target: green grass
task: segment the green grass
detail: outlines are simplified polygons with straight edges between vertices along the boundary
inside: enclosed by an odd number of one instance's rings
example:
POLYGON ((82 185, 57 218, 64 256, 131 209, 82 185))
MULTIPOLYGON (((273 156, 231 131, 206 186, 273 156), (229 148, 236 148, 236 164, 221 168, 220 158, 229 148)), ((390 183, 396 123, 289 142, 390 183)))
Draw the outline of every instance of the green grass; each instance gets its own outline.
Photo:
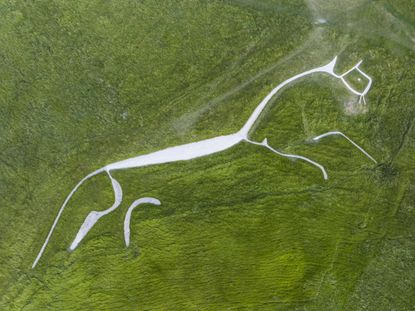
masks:
POLYGON ((188 1, 36 1, 6 1, 0 4, 0 211, 0 310, 410 310, 414 304, 414 187, 415 107, 413 103, 415 44, 410 39, 415 17, 409 0, 368 2, 359 0, 328 3, 319 1, 259 1, 188 1), (243 143, 223 153, 186 162, 113 172, 126 194, 121 208, 101 219, 74 253, 67 250, 88 211, 105 209, 112 204, 113 196, 108 179, 102 174, 90 180, 76 194, 65 211, 37 268, 29 269, 66 195, 83 176, 108 163, 170 146, 234 132, 239 129, 262 98, 276 85, 296 73, 328 62, 339 53, 338 74, 364 58, 361 68, 375 79, 365 112, 345 113, 345 105, 356 101, 339 82, 323 75, 301 80, 278 95, 251 135, 258 142, 267 137, 271 147, 307 156, 326 166, 330 179, 325 183, 319 170, 303 162, 287 160, 259 147, 243 143), (125 213, 130 203, 142 196, 153 196, 161 200, 162 206, 144 205, 133 211, 130 248, 124 247, 122 227, 125 213), (313 144, 309 138, 330 130, 342 130, 381 162, 376 166, 340 137, 330 137, 313 144), (320 15, 329 21, 325 25, 314 25, 314 19, 320 15))

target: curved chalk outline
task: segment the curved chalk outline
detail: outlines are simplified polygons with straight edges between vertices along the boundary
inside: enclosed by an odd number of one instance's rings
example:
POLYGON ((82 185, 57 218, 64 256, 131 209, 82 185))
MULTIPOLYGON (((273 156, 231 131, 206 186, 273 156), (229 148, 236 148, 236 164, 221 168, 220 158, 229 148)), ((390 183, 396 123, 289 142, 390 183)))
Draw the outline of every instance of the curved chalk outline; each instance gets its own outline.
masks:
POLYGON ((360 146, 351 139, 346 135, 343 133, 339 131, 331 131, 315 137, 313 139, 314 141, 318 141, 322 138, 333 135, 339 135, 343 137, 347 140, 357 148, 372 161, 377 164, 378 162, 367 152, 360 146))
POLYGON ((149 197, 143 197, 133 202, 129 208, 126 214, 124 222, 124 238, 126 246, 127 247, 129 246, 130 242, 130 221, 132 212, 138 205, 142 204, 147 203, 155 205, 159 205, 161 204, 159 200, 155 198, 149 197))
POLYGON ((109 171, 106 171, 111 181, 114 193, 114 201, 113 205, 109 208, 103 211, 92 211, 88 214, 80 228, 77 234, 70 247, 70 251, 74 250, 86 235, 100 218, 112 212, 121 204, 123 195, 121 186, 117 180, 113 178, 109 171))
POLYGON ((372 78, 363 71, 360 68, 361 63, 362 65, 363 60, 360 60, 356 65, 341 75, 336 77, 341 78, 341 80, 350 91, 355 94, 359 96, 359 103, 361 103, 363 98, 363 101, 365 105, 366 103, 365 96, 369 91, 371 87, 373 82, 372 78), (346 76, 354 70, 356 70, 365 77, 368 81, 368 83, 366 87, 363 91, 364 92, 360 92, 354 89, 344 78, 346 76))
POLYGON ((32 269, 36 266, 44 251, 55 228, 67 204, 72 196, 83 183, 88 179, 104 171, 105 170, 101 168, 88 175, 81 180, 72 190, 66 198, 63 204, 59 210, 57 215, 49 231, 44 243, 43 244, 35 260, 32 265, 32 269))
MULTIPOLYGON (((312 69, 296 75, 284 81, 278 85, 261 101, 242 128, 238 132, 229 135, 219 136, 201 141, 168 148, 148 154, 143 155, 112 163, 88 175, 79 182, 66 198, 57 215, 44 243, 41 248, 32 266, 34 269, 45 249, 61 215, 69 200, 84 181, 102 172, 106 171, 111 180, 115 196, 115 201, 112 207, 102 212, 92 211, 86 218, 71 245, 71 250, 75 249, 83 238, 98 220, 105 215, 111 212, 120 205, 122 198, 122 189, 118 182, 110 176, 110 171, 172 162, 189 160, 226 150, 239 143, 248 140, 249 132, 272 97, 281 89, 292 82, 305 76, 316 73, 326 73, 336 78, 341 79, 345 86, 353 93, 360 96, 359 104, 363 98, 364 104, 366 102, 364 97, 371 88, 372 79, 359 68, 361 61, 343 75, 338 75, 333 71, 337 60, 337 55, 331 62, 326 65, 312 69), (354 69, 358 70, 362 74, 370 81, 363 93, 353 89, 343 77, 354 69)), ((304 160, 320 168, 323 172, 323 175, 327 180, 324 168, 319 164, 307 158, 293 155, 288 156, 290 157, 304 160)), ((275 153, 287 156, 281 153, 267 145, 266 147, 275 153)))
POLYGON ((267 148, 273 152, 281 156, 289 158, 298 159, 305 161, 319 168, 322 172, 324 179, 326 180, 328 179, 328 175, 324 167, 320 164, 304 156, 297 155, 284 153, 277 150, 268 145, 268 142, 266 137, 261 143, 255 142, 248 139, 246 139, 247 142, 256 145, 263 146, 267 148))

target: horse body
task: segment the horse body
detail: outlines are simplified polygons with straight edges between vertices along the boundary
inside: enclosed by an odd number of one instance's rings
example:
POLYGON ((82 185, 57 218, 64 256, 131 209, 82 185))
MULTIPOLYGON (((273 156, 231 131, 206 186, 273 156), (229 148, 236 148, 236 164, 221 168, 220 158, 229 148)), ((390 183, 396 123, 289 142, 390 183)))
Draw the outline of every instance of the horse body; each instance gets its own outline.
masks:
POLYGON ((184 161, 220 152, 229 148, 237 144, 243 140, 242 136, 237 133, 235 134, 220 136, 192 143, 185 144, 164 149, 135 157, 110 164, 103 168, 108 171, 140 167, 159 164, 180 161, 184 161))

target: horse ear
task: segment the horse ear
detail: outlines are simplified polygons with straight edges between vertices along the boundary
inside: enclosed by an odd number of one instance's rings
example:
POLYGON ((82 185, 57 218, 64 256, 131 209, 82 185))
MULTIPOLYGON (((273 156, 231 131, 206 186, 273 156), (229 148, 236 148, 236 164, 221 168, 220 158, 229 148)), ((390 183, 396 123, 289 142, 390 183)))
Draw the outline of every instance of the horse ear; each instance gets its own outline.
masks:
POLYGON ((334 72, 334 68, 337 62, 337 60, 338 56, 335 56, 332 61, 325 66, 328 69, 332 72, 334 72))

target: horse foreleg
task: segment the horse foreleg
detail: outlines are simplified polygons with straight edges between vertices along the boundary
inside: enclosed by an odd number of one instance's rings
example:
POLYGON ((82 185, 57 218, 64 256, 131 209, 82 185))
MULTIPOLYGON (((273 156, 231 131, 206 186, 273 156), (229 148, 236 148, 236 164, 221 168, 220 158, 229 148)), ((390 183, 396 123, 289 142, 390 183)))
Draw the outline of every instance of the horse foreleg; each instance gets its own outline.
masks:
POLYGON ((317 136, 313 138, 314 141, 318 141, 322 138, 333 135, 337 135, 341 136, 347 140, 359 150, 367 157, 376 164, 377 164, 377 161, 367 152, 360 146, 351 139, 346 135, 343 133, 339 131, 331 131, 333 132, 328 132, 321 135, 317 136))
POLYGON ((269 146, 267 139, 265 138, 261 143, 249 140, 250 139, 245 139, 247 142, 255 145, 262 146, 279 155, 285 157, 289 158, 298 159, 305 161, 319 168, 321 171, 325 180, 329 179, 328 178, 328 175, 324 167, 320 164, 306 157, 299 155, 283 153, 269 146))

